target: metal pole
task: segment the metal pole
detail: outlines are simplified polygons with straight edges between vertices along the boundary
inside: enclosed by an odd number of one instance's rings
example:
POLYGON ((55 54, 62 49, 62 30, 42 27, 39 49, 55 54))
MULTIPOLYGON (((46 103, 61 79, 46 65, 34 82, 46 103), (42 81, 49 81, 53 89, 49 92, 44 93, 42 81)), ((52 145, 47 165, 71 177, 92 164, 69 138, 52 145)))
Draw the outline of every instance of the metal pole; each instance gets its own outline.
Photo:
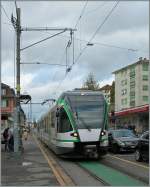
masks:
POLYGON ((32 124, 32 104, 30 100, 30 121, 32 124))
POLYGON ((14 152, 18 153, 19 152, 20 152, 21 139, 20 128, 21 124, 20 123, 20 37, 21 33, 20 18, 20 8, 17 8, 17 15, 16 28, 16 32, 17 38, 16 36, 17 41, 15 42, 17 42, 16 53, 16 82, 17 83, 16 86, 16 93, 17 91, 16 98, 16 122, 14 128, 14 152))

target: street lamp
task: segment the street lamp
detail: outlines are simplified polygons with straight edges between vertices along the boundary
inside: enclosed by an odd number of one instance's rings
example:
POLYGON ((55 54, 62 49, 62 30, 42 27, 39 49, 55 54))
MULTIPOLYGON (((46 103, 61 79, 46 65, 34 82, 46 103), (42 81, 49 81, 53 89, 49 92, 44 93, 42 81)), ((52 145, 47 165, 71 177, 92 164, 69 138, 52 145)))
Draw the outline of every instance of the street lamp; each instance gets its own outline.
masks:
POLYGON ((56 99, 47 99, 45 100, 40 104, 43 105, 48 102, 50 101, 55 102, 56 102, 56 99))
POLYGON ((93 43, 88 42, 86 45, 89 46, 93 46, 95 44, 93 43))

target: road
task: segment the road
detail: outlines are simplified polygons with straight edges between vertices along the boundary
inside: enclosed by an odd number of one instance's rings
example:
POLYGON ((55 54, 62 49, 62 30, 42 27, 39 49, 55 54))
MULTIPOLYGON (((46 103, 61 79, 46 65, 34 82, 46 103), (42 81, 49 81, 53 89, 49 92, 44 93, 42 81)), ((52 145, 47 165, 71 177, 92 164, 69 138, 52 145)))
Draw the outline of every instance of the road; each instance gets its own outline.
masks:
POLYGON ((84 159, 65 159, 58 157, 54 154, 47 148, 46 147, 46 151, 47 153, 49 158, 53 157, 56 162, 59 166, 64 172, 67 176, 69 181, 70 179, 74 185, 81 186, 106 186, 110 185, 115 186, 139 186, 148 185, 149 181, 149 170, 148 163, 142 162, 136 162, 134 158, 134 153, 129 153, 115 154, 109 153, 104 157, 101 159, 97 161, 90 160, 84 159))
POLYGON ((110 153, 100 162, 106 165, 114 168, 129 175, 146 183, 149 183, 149 164, 145 162, 137 162, 134 157, 134 153, 130 153, 114 154, 110 153))

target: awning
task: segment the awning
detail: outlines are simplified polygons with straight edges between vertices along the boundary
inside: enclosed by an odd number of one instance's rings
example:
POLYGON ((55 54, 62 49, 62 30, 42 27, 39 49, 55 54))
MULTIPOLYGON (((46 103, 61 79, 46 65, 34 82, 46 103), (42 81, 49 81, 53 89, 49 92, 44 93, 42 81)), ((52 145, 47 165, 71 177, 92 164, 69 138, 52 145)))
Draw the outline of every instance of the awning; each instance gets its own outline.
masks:
POLYGON ((150 111, 149 110, 149 105, 143 105, 145 106, 141 106, 137 107, 124 110, 123 110, 116 112, 115 111, 115 116, 122 116, 135 113, 142 113, 150 111))

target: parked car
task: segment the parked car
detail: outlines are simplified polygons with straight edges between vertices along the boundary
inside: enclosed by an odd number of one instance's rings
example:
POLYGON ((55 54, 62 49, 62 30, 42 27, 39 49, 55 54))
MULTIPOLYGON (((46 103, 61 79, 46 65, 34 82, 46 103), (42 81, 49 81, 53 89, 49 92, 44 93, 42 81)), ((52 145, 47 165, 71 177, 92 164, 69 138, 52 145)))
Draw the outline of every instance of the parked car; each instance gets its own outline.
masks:
POLYGON ((109 148, 112 152, 117 153, 123 151, 135 151, 139 138, 130 130, 126 129, 116 129, 118 130, 113 130, 109 131, 108 136, 109 144, 109 148))
POLYGON ((135 153, 135 157, 136 161, 149 160, 149 131, 146 131, 146 132, 142 134, 138 142, 135 153))

